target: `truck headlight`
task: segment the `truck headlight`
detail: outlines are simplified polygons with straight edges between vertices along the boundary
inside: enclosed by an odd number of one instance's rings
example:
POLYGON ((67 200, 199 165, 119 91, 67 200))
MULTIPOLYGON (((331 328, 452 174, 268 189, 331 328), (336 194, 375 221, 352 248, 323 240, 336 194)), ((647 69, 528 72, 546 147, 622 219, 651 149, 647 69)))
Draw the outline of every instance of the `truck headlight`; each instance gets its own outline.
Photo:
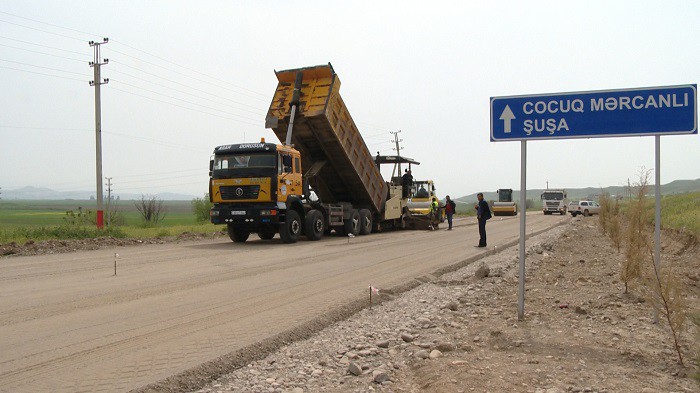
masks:
POLYGON ((273 209, 268 209, 270 210, 260 210, 260 215, 263 216, 272 216, 277 215, 277 210, 273 209))
POLYGON ((210 210, 210 216, 212 217, 216 217, 220 215, 220 212, 217 210, 210 210))

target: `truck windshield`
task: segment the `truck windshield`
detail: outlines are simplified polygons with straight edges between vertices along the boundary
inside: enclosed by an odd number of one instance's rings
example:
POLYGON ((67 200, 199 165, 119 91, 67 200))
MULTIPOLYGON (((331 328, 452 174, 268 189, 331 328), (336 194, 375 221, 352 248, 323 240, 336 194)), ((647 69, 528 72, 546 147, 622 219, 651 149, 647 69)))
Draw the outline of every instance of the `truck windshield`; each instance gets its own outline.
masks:
POLYGON ((545 200, 563 200, 563 195, 562 193, 546 192, 542 194, 542 199, 545 200))
POLYGON ((238 176, 251 176, 270 175, 274 174, 277 162, 277 155, 268 153, 266 154, 237 154, 216 156, 214 160, 213 172, 215 178, 222 178, 238 176))
POLYGON ((512 190, 499 190, 499 202, 510 202, 512 201, 511 196, 512 198, 512 190))

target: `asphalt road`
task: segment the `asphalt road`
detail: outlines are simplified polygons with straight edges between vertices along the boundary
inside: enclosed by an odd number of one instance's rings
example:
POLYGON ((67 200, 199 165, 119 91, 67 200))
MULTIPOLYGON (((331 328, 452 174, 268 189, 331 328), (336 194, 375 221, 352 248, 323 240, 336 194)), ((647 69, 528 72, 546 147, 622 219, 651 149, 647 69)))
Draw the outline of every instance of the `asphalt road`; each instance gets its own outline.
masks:
MULTIPOLYGON (((366 301, 369 283, 378 288, 392 287, 487 251, 473 247, 478 241, 477 229, 472 218, 458 221, 454 230, 389 232, 350 239, 331 236, 317 242, 303 241, 290 245, 281 244, 278 239, 271 241, 252 240, 242 245, 222 240, 132 247, 64 254, 0 259, 0 392, 119 392, 141 387, 265 339, 349 303, 366 301), (115 253, 119 253, 116 277, 114 273, 115 253)), ((519 219, 495 217, 487 226, 490 248, 518 239, 519 219)), ((565 218, 528 214, 528 233, 551 227, 565 218)))

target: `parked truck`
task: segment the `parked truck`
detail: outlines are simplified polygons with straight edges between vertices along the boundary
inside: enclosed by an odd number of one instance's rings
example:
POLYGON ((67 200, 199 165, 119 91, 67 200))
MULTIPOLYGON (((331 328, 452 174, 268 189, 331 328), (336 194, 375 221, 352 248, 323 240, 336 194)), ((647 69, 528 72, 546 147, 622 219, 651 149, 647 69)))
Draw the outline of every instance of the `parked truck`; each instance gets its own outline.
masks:
POLYGON ((561 215, 565 215, 567 212, 567 207, 566 202, 567 194, 565 190, 561 190, 547 189, 541 194, 543 214, 550 215, 554 213, 558 213, 561 215))
MULTIPOLYGON (((226 224, 230 238, 235 242, 245 242, 251 233, 257 233, 261 239, 270 239, 278 233, 284 243, 294 243, 302 234, 311 240, 318 240, 332 231, 345 235, 363 235, 388 227, 406 227, 412 218, 407 209, 407 200, 402 198, 401 185, 394 182, 385 182, 380 173, 379 164, 388 160, 372 156, 339 93, 340 81, 330 64, 326 65, 280 71, 276 71, 278 84, 266 117, 266 128, 271 128, 282 144, 261 142, 217 146, 210 164, 211 223, 226 224)), ((404 157, 398 157, 409 165, 417 162, 404 157)))

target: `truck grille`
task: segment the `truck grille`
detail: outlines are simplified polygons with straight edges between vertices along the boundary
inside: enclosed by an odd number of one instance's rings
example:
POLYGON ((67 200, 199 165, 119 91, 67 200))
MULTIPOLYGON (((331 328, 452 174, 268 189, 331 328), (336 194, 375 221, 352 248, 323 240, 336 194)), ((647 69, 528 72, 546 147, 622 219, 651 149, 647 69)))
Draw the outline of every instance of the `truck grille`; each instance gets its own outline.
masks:
POLYGON ((252 199, 257 199, 259 194, 260 186, 258 185, 242 185, 240 186, 224 186, 220 187, 220 191, 222 200, 229 200, 252 199))

